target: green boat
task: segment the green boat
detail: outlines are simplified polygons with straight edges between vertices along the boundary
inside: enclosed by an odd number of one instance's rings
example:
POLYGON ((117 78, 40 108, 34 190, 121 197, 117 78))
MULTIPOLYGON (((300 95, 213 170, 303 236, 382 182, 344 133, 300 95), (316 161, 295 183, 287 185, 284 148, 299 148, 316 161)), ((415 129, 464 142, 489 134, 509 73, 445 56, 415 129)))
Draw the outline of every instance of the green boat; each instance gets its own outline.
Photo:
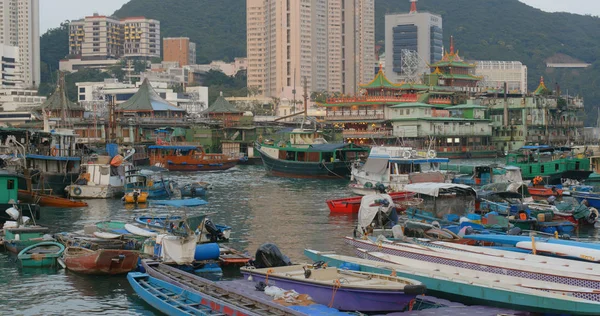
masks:
POLYGON ((299 178, 343 179, 350 175, 352 162, 360 158, 361 154, 367 155, 369 151, 368 148, 355 145, 351 143, 327 143, 324 139, 320 137, 320 132, 314 130, 300 129, 294 129, 290 134, 290 138, 288 142, 282 141, 276 144, 272 141, 266 141, 255 146, 263 161, 265 168, 269 174, 276 176, 299 178))
POLYGON ((600 308, 600 303, 571 297, 544 291, 496 285, 479 282, 474 278, 469 281, 456 279, 451 275, 438 271, 431 271, 407 266, 381 262, 336 254, 332 252, 321 252, 307 249, 303 252, 307 257, 316 262, 324 262, 329 266, 334 266, 338 267, 343 264, 346 268, 352 266, 360 271, 390 275, 394 269, 396 276, 408 278, 422 282, 427 288, 427 295, 459 302, 469 305, 482 305, 523 310, 530 312, 557 314, 597 315, 600 308))
POLYGON ((590 162, 589 158, 579 157, 572 155, 569 147, 563 147, 557 148, 544 145, 540 146, 525 146, 514 152, 509 153, 506 157, 506 165, 520 167, 523 180, 532 180, 538 176, 545 180, 546 184, 555 185, 562 184, 562 179, 569 179, 581 181, 587 179, 592 172, 590 169, 590 162))
POLYGON ((27 247, 31 246, 44 241, 49 240, 43 236, 48 233, 48 228, 40 226, 19 226, 21 227, 8 228, 4 228, 4 244, 6 249, 11 252, 17 254, 27 247))
POLYGON ((19 251, 18 258, 23 268, 56 267, 57 264, 57 259, 61 256, 65 249, 64 245, 57 242, 41 242, 27 247, 20 252, 19 251))

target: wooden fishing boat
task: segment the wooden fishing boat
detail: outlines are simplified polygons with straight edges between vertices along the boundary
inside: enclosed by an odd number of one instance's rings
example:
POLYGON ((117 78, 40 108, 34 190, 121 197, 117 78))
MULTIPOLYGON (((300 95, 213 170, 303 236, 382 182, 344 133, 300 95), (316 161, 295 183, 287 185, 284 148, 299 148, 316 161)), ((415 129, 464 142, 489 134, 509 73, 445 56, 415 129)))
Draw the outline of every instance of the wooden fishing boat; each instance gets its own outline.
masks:
POLYGON ((22 267, 51 267, 56 266, 57 260, 62 254, 65 248, 61 243, 47 241, 34 244, 23 249, 17 256, 20 262, 22 267))
POLYGON ((63 260, 67 268, 72 271, 84 274, 110 274, 110 275, 126 273, 132 271, 137 267, 139 255, 138 251, 125 250, 107 249, 91 250, 80 247, 67 247, 63 255, 63 260))
POLYGON ((557 188, 553 186, 549 188, 550 187, 540 186, 532 186, 528 188, 529 193, 534 197, 547 198, 551 196, 559 197, 563 195, 563 190, 557 188))
POLYGON ((426 289, 420 282, 409 279, 394 276, 343 270, 332 267, 320 267, 316 265, 294 265, 288 266, 258 269, 246 268, 240 268, 241 273, 247 278, 251 277, 256 281, 263 281, 267 284, 309 295, 315 302, 341 310, 367 312, 399 311, 404 309, 417 295, 424 294, 426 289), (331 298, 331 288, 336 288, 335 296, 331 298))
POLYGON ((29 201, 33 203, 36 203, 43 207, 73 208, 83 207, 87 207, 88 203, 71 199, 41 193, 24 190, 18 190, 18 195, 20 200, 25 201, 29 201))
POLYGON ((531 262, 526 264, 500 258, 492 258, 481 255, 473 254, 469 256, 464 256, 459 252, 454 253, 448 252, 437 252, 422 246, 407 244, 394 244, 388 241, 376 242, 369 240, 358 239, 349 237, 345 237, 346 242, 357 248, 365 249, 367 251, 375 251, 402 257, 420 260, 426 262, 433 262, 451 266, 479 271, 487 272, 536 280, 551 280, 554 282, 574 286, 585 287, 595 289, 600 289, 600 276, 587 274, 560 267, 550 267, 544 264, 531 262))
POLYGON ((196 315, 206 316, 209 315, 217 315, 221 316, 228 315, 234 316, 249 315, 259 315, 242 308, 233 305, 205 294, 186 290, 173 284, 160 280, 143 273, 135 272, 130 272, 127 276, 128 281, 138 296, 147 303, 163 313, 167 315, 179 316, 196 315))
POLYGON ((510 308, 532 312, 559 314, 597 315, 600 304, 596 302, 530 288, 507 285, 502 287, 497 283, 466 276, 456 276, 450 273, 446 273, 442 270, 434 270, 364 259, 336 254, 332 252, 322 252, 306 249, 303 254, 315 262, 324 261, 330 266, 352 265, 359 271, 391 275, 394 272, 397 276, 409 278, 422 282, 427 288, 428 295, 450 300, 467 303, 471 305, 479 305, 503 307, 510 306, 510 308))
POLYGON ((93 236, 70 233, 58 233, 54 235, 57 241, 68 247, 79 247, 92 250, 105 249, 139 250, 141 246, 140 242, 134 239, 131 239, 121 234, 117 234, 95 231, 97 232, 93 232, 93 236))
POLYGON ((271 298, 265 299, 254 297, 248 295, 237 287, 227 287, 221 282, 215 282, 156 261, 144 259, 142 265, 147 274, 158 279, 162 280, 186 290, 205 294, 216 295, 234 306, 245 308, 251 312, 251 315, 273 315, 288 316, 295 315, 299 316, 304 314, 300 313, 281 305, 274 303, 271 298))
MULTIPOLYGON (((36 219, 40 219, 40 206, 35 203, 31 203, 20 199, 18 193, 18 186, 22 180, 18 175, 4 171, 0 171, 0 187, 4 188, 0 192, 0 210, 5 210, 12 208, 22 211, 23 215, 36 219)), ((15 220, 12 216, 4 211, 0 211, 0 224, 6 221, 15 220)))
POLYGON ((207 171, 226 170, 232 168, 239 162, 239 158, 235 157, 231 157, 224 154, 207 154, 201 146, 182 146, 160 145, 148 146, 149 151, 150 161, 151 165, 160 166, 166 168, 170 171, 207 171))
MULTIPOLYGON (((355 196, 355 197, 336 199, 329 200, 326 202, 329 208, 331 213, 358 213, 360 207, 362 196, 355 196)), ((414 193, 410 192, 394 192, 389 194, 396 203, 409 200, 414 197, 414 193)))
POLYGON ((565 285, 544 280, 543 281, 533 280, 525 280, 519 277, 505 276, 487 272, 474 271, 469 269, 454 267, 449 267, 442 264, 425 262, 418 260, 410 259, 378 252, 369 252, 358 248, 357 255, 367 259, 392 263, 410 267, 418 267, 422 269, 435 270, 440 270, 455 276, 464 276, 465 279, 474 278, 474 279, 487 281, 491 283, 497 283, 499 287, 506 285, 538 290, 563 295, 567 295, 574 297, 596 302, 600 302, 600 292, 593 289, 565 285))
POLYGON ((49 241, 44 237, 48 232, 48 227, 37 226, 33 226, 23 226, 7 228, 4 228, 4 245, 7 250, 13 253, 17 254, 26 248, 30 246, 44 241, 49 241))
POLYGON ((343 179, 350 175, 350 169, 349 165, 363 154, 368 153, 368 148, 357 146, 351 143, 327 143, 321 136, 321 131, 305 129, 294 129, 290 134, 290 141, 282 141, 277 144, 270 142, 265 142, 255 145, 255 149, 260 155, 266 170, 268 174, 276 176, 300 178, 343 179))

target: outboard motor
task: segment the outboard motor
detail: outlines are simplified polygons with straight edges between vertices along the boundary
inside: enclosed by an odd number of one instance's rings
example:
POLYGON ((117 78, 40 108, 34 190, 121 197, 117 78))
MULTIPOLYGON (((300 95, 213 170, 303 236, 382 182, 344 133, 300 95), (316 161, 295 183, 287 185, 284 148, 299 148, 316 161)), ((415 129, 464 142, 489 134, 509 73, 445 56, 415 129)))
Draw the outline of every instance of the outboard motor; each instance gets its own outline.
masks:
POLYGON ((224 236, 222 231, 216 227, 216 226, 212 221, 208 220, 206 220, 204 224, 205 227, 207 231, 210 235, 210 238, 211 242, 215 242, 219 240, 227 240, 224 236))
POLYGON ((291 260, 287 256, 283 255, 279 249, 275 244, 269 243, 265 243, 258 248, 255 255, 255 259, 253 263, 256 268, 264 268, 286 266, 292 265, 291 260))

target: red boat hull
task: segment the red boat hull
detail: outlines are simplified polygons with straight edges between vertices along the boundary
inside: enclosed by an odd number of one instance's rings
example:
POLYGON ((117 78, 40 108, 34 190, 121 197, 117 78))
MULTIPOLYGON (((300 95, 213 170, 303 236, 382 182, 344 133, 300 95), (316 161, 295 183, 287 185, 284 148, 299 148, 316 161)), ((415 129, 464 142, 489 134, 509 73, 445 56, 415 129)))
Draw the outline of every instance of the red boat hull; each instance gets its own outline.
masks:
POLYGON ((558 196, 562 196, 563 190, 559 189, 555 189, 554 191, 550 188, 540 187, 542 188, 534 187, 529 187, 528 189, 529 193, 533 196, 542 197, 558 196))
POLYGON ((20 200, 36 202, 39 205, 43 207, 59 207, 63 208, 78 207, 87 207, 88 203, 55 196, 27 191, 28 190, 18 190, 18 196, 20 200))
POLYGON ((65 252, 64 261, 68 269, 72 271, 84 274, 108 274, 110 275, 127 273, 134 270, 137 267, 139 255, 138 251, 124 250, 98 249, 100 250, 92 251, 76 255, 70 255, 65 252))
MULTIPOLYGON (((362 196, 356 196, 356 197, 328 200, 327 203, 331 213, 358 213, 361 204, 362 196)), ((402 201, 409 199, 414 197, 414 193, 410 192, 395 192, 389 194, 395 202, 402 201)))

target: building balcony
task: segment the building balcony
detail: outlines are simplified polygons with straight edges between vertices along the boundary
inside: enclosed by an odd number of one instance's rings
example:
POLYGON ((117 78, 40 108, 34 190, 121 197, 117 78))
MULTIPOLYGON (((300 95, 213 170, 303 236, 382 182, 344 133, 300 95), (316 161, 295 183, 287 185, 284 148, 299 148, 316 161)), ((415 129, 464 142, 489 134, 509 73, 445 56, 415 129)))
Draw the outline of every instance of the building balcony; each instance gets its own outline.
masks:
POLYGON ((325 119, 328 121, 347 121, 347 120, 351 121, 372 120, 380 120, 384 119, 384 110, 354 110, 352 111, 327 111, 325 119))
POLYGON ((497 150, 495 146, 487 145, 488 146, 483 145, 477 146, 464 146, 460 145, 458 146, 441 146, 437 148, 437 152, 450 153, 461 153, 469 151, 471 152, 476 151, 495 151, 497 150))
POLYGON ((348 130, 343 130, 342 134, 344 138, 378 138, 390 137, 394 136, 392 130, 355 130, 352 129, 348 130))

